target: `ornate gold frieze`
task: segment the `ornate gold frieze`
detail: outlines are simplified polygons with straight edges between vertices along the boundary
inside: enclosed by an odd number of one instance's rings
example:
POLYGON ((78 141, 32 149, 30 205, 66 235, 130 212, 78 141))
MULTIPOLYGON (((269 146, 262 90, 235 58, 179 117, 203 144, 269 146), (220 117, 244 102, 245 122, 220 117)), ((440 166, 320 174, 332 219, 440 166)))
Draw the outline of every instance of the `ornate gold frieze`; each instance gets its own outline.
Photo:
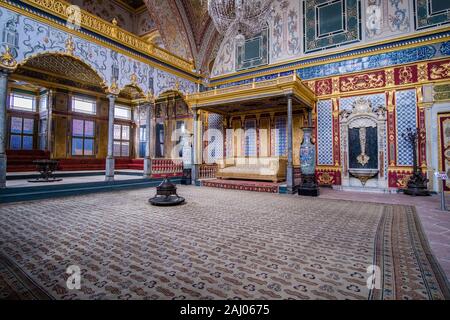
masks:
POLYGON ((430 74, 430 78, 433 79, 433 80, 446 78, 450 76, 450 63, 446 63, 439 66, 434 65, 436 66, 431 67, 430 74))
POLYGON ((280 77, 273 80, 268 80, 255 83, 251 83, 235 86, 195 93, 187 95, 186 98, 189 105, 206 106, 216 104, 222 104, 238 100, 247 99, 256 99, 260 96, 275 95, 281 95, 292 94, 304 101, 310 106, 314 106, 316 99, 314 92, 302 81, 296 76, 289 75, 289 76, 280 77))
POLYGON ((409 66, 405 66, 399 69, 399 79, 401 84, 408 84, 413 82, 413 74, 412 67, 409 66))
POLYGON ((327 185, 331 185, 333 183, 334 179, 335 178, 328 173, 329 172, 324 172, 324 173, 319 175, 318 180, 319 184, 327 185))
POLYGON ((313 81, 310 81, 306 82, 306 83, 311 90, 314 91, 315 91, 315 82, 313 81))
MULTIPOLYGON (((81 10, 81 27, 89 29, 101 35, 115 40, 131 48, 149 55, 190 73, 192 73, 195 67, 193 62, 174 55, 163 49, 155 46, 142 40, 141 38, 122 29, 115 24, 107 22, 102 19, 83 10, 81 10)), ((47 12, 58 16, 64 19, 68 20, 71 14, 69 8, 71 4, 62 0, 22 0, 26 3, 47 12)))
POLYGON ((418 66, 418 81, 420 82, 424 82, 428 80, 428 68, 426 63, 419 63, 418 66))
POLYGON ((392 68, 388 68, 387 70, 386 68, 386 86, 393 86, 395 85, 394 70, 392 68))
POLYGON ((256 99, 271 96, 284 96, 288 94, 295 96, 305 104, 311 107, 314 107, 316 101, 316 97, 313 91, 302 81, 296 76, 289 75, 271 80, 262 81, 255 83, 248 83, 232 87, 211 90, 203 92, 199 92, 187 95, 186 100, 190 107, 201 107, 206 108, 222 104, 249 99, 256 99))
POLYGON ((340 92, 339 85, 339 77, 333 77, 332 80, 332 93, 334 94, 338 94, 340 92))
POLYGON ((385 80, 381 72, 376 72, 378 73, 363 74, 350 77, 345 77, 341 78, 340 92, 344 92, 355 91, 364 89, 379 88, 385 86, 385 80))

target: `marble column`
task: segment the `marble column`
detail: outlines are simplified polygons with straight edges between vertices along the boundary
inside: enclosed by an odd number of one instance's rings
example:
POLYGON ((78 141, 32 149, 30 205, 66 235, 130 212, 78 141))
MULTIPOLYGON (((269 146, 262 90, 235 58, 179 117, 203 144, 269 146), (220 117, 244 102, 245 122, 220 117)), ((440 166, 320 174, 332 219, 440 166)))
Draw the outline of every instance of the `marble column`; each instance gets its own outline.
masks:
POLYGON ((292 96, 288 94, 287 99, 287 153, 288 157, 286 177, 287 191, 290 194, 294 193, 294 179, 293 156, 293 123, 292 100, 292 96))
POLYGON ((108 143, 106 163, 105 181, 109 182, 114 181, 114 172, 115 168, 114 153, 114 117, 115 101, 118 96, 111 94, 108 95, 109 103, 108 129, 108 143))
POLYGON ((193 128, 192 159, 192 170, 191 174, 193 183, 194 185, 198 178, 198 172, 199 168, 198 163, 198 150, 199 146, 198 141, 199 143, 199 136, 198 138, 199 132, 199 117, 197 108, 193 108, 193 128))
POLYGON ((153 138, 152 134, 153 130, 152 125, 152 110, 154 106, 154 104, 149 102, 146 106, 147 109, 146 114, 146 127, 147 137, 145 145, 144 171, 144 177, 146 178, 150 178, 152 173, 151 170, 152 163, 151 156, 151 143, 153 138))
POLYGON ((54 91, 49 89, 48 93, 47 104, 47 127, 46 132, 47 130, 46 145, 46 150, 50 152, 50 154, 51 154, 53 150, 52 145, 52 133, 53 127, 52 129, 53 107, 53 97, 54 91))
POLYGON ((6 145, 7 134, 6 130, 7 126, 7 106, 8 96, 7 92, 8 88, 8 72, 0 69, 0 189, 6 188, 6 170, 7 166, 6 145))

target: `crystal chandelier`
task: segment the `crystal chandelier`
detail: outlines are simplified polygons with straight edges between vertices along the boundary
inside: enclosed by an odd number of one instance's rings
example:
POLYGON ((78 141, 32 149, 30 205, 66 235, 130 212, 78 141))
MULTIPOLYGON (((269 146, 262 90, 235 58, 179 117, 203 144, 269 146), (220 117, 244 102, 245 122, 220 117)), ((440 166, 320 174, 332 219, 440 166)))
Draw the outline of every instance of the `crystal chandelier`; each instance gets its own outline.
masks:
POLYGON ((249 37, 261 32, 266 26, 267 21, 272 10, 272 6, 273 0, 208 0, 208 12, 214 23, 218 32, 226 37, 230 36, 234 36, 237 45, 240 46, 244 44, 246 36, 249 37))

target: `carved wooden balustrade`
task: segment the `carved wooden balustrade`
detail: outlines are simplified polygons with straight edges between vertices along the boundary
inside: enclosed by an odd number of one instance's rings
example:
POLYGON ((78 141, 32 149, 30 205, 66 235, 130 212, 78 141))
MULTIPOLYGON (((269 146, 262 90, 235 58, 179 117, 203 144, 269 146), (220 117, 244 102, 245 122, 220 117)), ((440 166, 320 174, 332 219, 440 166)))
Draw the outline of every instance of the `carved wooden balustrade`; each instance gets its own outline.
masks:
POLYGON ((216 175, 218 167, 217 164, 202 164, 201 166, 200 164, 199 175, 199 179, 212 179, 216 178, 216 175))
POLYGON ((183 162, 182 160, 174 159, 152 159, 152 176, 156 178, 161 177, 178 177, 183 175, 183 162))

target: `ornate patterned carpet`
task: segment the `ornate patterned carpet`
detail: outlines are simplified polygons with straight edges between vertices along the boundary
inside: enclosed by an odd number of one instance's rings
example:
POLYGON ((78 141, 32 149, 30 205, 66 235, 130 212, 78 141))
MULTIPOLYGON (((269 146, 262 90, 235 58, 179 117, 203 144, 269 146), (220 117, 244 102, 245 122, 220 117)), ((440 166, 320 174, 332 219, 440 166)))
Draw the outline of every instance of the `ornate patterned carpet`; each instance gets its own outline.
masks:
POLYGON ((154 189, 117 192, 5 205, 0 209, 0 296, 9 299, 295 299, 450 299, 448 283, 431 253, 413 207, 318 199, 308 199, 292 196, 198 187, 180 187, 178 192, 188 200, 187 205, 171 208, 160 208, 147 205, 147 199, 154 194, 154 189), (77 264, 81 270, 81 290, 69 290, 66 285, 66 267, 77 264), (369 290, 366 284, 369 275, 366 268, 371 265, 378 265, 381 271, 381 289, 369 290))

